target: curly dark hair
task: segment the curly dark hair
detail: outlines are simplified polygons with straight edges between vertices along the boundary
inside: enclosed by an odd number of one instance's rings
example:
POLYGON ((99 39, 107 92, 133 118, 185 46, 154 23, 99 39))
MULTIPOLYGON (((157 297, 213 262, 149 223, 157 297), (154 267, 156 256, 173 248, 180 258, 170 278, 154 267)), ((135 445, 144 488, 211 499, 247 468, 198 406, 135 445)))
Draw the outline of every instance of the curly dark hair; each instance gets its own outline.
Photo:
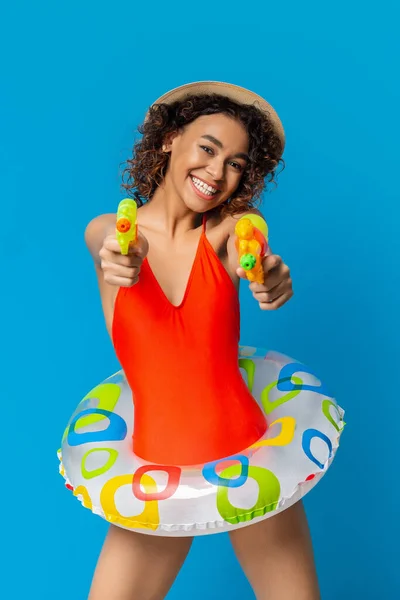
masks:
POLYGON ((254 207, 268 183, 276 184, 275 175, 279 164, 284 165, 282 158, 283 143, 267 116, 254 106, 238 104, 224 96, 213 94, 190 96, 184 100, 169 104, 155 104, 149 110, 146 120, 137 130, 143 135, 134 145, 132 158, 128 159, 123 174, 123 187, 129 195, 134 195, 141 205, 142 199, 150 200, 156 189, 162 182, 168 166, 169 154, 163 152, 162 145, 171 133, 178 131, 201 116, 222 113, 240 121, 246 128, 249 138, 249 161, 244 171, 239 185, 235 193, 222 207, 223 212, 230 214, 242 212, 254 207))

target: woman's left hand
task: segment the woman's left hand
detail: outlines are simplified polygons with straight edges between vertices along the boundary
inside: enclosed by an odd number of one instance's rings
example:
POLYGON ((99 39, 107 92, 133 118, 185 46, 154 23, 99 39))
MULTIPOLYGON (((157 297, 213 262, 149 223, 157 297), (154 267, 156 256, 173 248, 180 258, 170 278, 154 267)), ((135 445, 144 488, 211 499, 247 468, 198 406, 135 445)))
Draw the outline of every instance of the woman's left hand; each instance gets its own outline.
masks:
MULTIPOLYGON (((293 296, 292 281, 289 268, 283 261, 281 257, 273 254, 264 257, 262 262, 264 273, 264 284, 252 282, 249 287, 262 310, 276 310, 282 306, 293 296)), ((246 278, 246 273, 242 268, 238 268, 237 273, 241 278, 246 278)))

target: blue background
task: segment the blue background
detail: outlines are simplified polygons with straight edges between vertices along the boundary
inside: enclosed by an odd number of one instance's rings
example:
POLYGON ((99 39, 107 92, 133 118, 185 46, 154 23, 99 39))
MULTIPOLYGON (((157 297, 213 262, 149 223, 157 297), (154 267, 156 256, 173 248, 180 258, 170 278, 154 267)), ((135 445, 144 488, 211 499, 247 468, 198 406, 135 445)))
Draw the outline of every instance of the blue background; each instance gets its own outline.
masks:
MULTIPOLYGON (((1 506, 3 551, 1 588, 3 598, 84 599, 107 525, 87 511, 63 487, 55 454, 65 425, 81 396, 118 367, 103 323, 93 268, 82 238, 86 223, 97 214, 114 210, 120 198, 120 163, 128 157, 136 128, 149 104, 168 89, 189 81, 205 79, 227 80, 264 94, 279 111, 287 132, 286 170, 280 176, 278 189, 265 197, 264 210, 270 225, 272 247, 292 267, 296 296, 282 311, 265 314, 257 311, 247 290, 243 290, 243 341, 281 350, 313 366, 346 408, 347 428, 333 469, 306 501, 324 600, 399 598, 400 593, 398 496, 400 492, 398 459, 399 405, 396 395, 399 351, 398 280, 399 244, 398 142, 399 138, 398 31, 395 3, 384 0, 377 5, 339 0, 327 7, 318 2, 192 4, 115 2, 14 1, 2 6, 0 18, 0 66, 1 321, 2 355, 1 506)), ((224 535, 197 540, 169 598, 254 598, 224 535)))

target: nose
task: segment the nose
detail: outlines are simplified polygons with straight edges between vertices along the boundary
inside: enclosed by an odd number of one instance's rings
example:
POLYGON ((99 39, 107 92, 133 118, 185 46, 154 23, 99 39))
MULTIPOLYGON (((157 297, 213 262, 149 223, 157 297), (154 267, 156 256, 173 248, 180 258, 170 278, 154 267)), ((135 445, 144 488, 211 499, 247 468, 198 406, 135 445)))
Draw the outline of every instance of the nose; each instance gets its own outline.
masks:
POLYGON ((208 164, 206 168, 207 173, 215 180, 213 181, 219 182, 223 180, 225 167, 223 160, 218 157, 214 157, 208 164))

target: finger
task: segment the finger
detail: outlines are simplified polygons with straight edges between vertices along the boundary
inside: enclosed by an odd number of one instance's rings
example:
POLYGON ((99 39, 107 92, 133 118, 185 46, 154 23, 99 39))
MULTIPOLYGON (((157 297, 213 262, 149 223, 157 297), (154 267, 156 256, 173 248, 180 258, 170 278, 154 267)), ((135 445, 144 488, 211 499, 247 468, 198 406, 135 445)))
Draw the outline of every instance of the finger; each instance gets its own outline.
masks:
POLYGON ((271 254, 263 257, 262 262, 263 269, 265 274, 267 274, 274 269, 275 269, 280 266, 283 262, 281 257, 277 255, 271 254))
POLYGON ((114 285, 120 287, 130 287, 134 285, 139 281, 139 277, 130 278, 119 276, 109 273, 104 273, 104 280, 110 285, 114 285))
POLYGON ((276 310, 284 305, 293 295, 293 291, 291 289, 290 291, 281 295, 277 298, 274 300, 270 302, 260 302, 259 306, 260 306, 261 310, 269 311, 272 310, 276 310))
POLYGON ((273 290, 276 286, 286 282, 288 282, 290 286, 292 281, 290 275, 290 271, 287 265, 281 262, 274 268, 265 274, 264 282, 265 290, 269 292, 273 290))
POLYGON ((130 267, 118 265, 109 262, 102 259, 101 263, 101 267, 104 273, 113 276, 125 278, 132 279, 136 277, 140 274, 140 267, 130 267))
POLYGON ((266 302, 270 303, 278 298, 283 294, 287 293, 292 289, 291 280, 286 280, 281 282, 276 286, 271 289, 269 289, 264 286, 260 286, 260 288, 255 291, 252 290, 254 298, 259 302, 266 302))
POLYGON ((103 244, 103 248, 104 248, 109 251, 118 254, 122 253, 121 252, 121 248, 115 236, 115 234, 114 234, 107 236, 104 240, 103 244))
POLYGON ((261 293, 269 291, 265 283, 262 284, 257 282, 251 282, 249 286, 250 291, 254 294, 257 293, 261 293))
POLYGON ((236 273, 237 274, 239 278, 243 279, 247 279, 247 273, 242 267, 238 267, 240 268, 237 268, 236 273))
POLYGON ((139 267, 142 263, 143 259, 136 255, 123 255, 119 252, 115 252, 104 247, 100 250, 99 255, 103 262, 115 265, 119 265, 129 267, 139 267))

